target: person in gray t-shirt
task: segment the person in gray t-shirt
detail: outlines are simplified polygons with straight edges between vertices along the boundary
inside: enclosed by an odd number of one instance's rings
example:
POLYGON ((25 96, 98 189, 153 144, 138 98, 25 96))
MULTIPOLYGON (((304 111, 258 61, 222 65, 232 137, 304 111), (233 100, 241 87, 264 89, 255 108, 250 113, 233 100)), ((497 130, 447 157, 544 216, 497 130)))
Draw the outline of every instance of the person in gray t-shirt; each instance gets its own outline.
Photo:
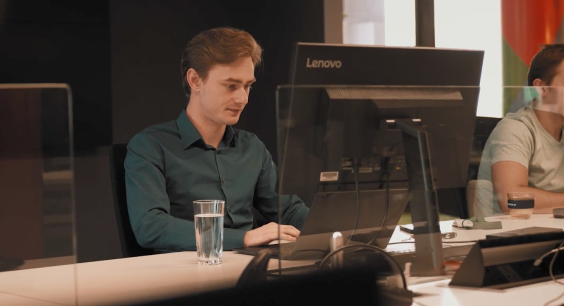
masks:
POLYGON ((509 113, 500 121, 487 140, 480 165, 474 205, 474 215, 486 216, 498 213, 508 213, 507 192, 535 192, 535 213, 550 213, 552 208, 564 206, 564 140, 562 136, 564 120, 564 44, 545 45, 533 58, 528 75, 528 84, 537 95, 530 107, 525 107, 514 113, 509 113))

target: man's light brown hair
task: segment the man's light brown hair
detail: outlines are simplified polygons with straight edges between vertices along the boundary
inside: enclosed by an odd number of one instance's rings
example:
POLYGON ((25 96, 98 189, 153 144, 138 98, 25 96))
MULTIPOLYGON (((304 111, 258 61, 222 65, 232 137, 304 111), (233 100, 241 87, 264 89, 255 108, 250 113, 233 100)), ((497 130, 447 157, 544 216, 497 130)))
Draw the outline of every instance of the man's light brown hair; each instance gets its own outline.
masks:
POLYGON ((192 39, 187 45, 182 54, 181 63, 181 70, 183 82, 183 86, 186 96, 190 98, 191 89, 186 79, 186 73, 192 67, 202 79, 205 79, 212 66, 217 65, 228 65, 243 57, 251 57, 255 69, 260 64, 261 60, 262 49, 252 36, 247 32, 242 30, 226 27, 221 27, 208 30, 201 32, 192 39))

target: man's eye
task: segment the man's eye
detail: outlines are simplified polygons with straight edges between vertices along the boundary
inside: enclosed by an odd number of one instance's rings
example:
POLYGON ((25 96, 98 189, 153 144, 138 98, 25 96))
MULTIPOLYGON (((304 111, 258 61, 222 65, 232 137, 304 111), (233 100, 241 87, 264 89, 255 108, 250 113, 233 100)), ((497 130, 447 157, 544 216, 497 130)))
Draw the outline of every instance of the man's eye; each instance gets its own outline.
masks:
POLYGON ((252 86, 251 85, 247 85, 246 84, 245 89, 250 89, 248 90, 252 89, 252 86))
POLYGON ((233 89, 236 87, 234 85, 230 84, 226 84, 225 86, 229 89, 233 89))

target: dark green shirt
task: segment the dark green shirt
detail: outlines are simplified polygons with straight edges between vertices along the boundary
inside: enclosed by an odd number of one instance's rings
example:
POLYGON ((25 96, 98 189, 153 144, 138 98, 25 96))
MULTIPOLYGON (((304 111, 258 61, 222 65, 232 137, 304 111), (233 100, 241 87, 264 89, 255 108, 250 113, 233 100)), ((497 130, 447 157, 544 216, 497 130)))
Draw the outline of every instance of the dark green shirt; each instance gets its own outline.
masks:
MULTIPOLYGON (((245 233, 253 228, 253 217, 251 209, 252 205, 269 221, 278 223, 277 170, 270 154, 262 142, 253 134, 227 126, 224 136, 217 149, 205 144, 200 134, 183 110, 177 120, 151 126, 132 138, 128 146, 128 152, 125 162, 125 174, 127 194, 127 202, 131 225, 138 243, 146 248, 175 251, 196 250, 193 205, 193 200, 212 199, 225 200, 224 225, 224 250, 242 247, 245 233)), ((297 196, 281 196, 282 224, 289 224, 301 229, 309 210, 297 196)))

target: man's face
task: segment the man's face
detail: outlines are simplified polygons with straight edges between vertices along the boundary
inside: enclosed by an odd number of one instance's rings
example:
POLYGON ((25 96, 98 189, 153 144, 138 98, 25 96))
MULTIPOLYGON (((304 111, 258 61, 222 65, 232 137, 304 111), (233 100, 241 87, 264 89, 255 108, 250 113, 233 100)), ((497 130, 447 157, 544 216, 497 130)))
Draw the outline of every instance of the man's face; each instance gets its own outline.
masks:
POLYGON ((254 66, 251 57, 242 57, 233 63, 226 66, 214 65, 210 70, 200 89, 200 101, 203 114, 210 120, 218 124, 225 125, 233 125, 237 123, 241 113, 247 103, 251 85, 255 81, 254 74, 254 66))
POLYGON ((550 85, 544 89, 542 104, 541 109, 547 111, 551 112, 556 113, 564 117, 564 61, 556 68, 556 73, 550 85))

